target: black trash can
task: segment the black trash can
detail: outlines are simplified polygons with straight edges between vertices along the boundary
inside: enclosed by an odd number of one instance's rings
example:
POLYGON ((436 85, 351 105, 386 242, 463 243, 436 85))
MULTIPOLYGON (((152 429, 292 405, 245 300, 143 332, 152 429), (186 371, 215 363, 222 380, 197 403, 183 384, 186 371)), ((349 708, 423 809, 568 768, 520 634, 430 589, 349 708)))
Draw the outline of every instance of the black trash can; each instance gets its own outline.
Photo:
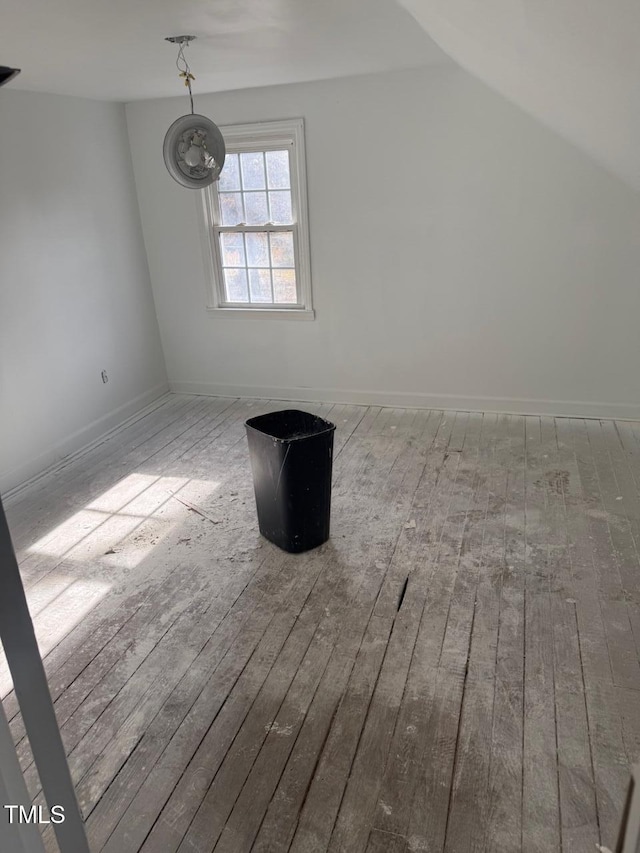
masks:
POLYGON ((335 425, 321 418, 300 410, 285 410, 252 418, 246 421, 246 426, 255 491, 259 528, 262 535, 287 552, 299 553, 317 547, 329 538, 333 443, 335 425))

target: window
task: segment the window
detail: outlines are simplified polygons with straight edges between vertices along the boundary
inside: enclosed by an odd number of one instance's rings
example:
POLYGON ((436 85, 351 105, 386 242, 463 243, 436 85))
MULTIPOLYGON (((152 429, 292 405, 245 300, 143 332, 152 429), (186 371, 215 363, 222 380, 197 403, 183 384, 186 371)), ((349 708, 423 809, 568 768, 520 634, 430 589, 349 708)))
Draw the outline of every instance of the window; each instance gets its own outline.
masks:
POLYGON ((209 309, 235 316, 246 315, 297 316, 312 320, 308 223, 307 210, 303 119, 221 128, 227 147, 225 163, 219 180, 204 191, 204 218, 207 235, 205 244, 210 275, 209 309))

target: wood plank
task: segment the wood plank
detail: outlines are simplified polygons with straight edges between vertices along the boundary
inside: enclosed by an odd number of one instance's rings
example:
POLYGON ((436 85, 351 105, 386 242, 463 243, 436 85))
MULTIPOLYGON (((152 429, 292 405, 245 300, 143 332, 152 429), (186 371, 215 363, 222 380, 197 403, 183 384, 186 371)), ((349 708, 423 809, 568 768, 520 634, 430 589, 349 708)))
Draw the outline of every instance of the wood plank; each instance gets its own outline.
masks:
POLYGON ((591 747, 596 785, 597 813, 601 836, 601 844, 614 850, 629 777, 629 764, 617 701, 616 691, 620 689, 599 681, 587 681, 585 685, 591 747))
POLYGON ((574 603, 557 595, 552 597, 555 685, 555 702, 557 725, 558 775, 559 782, 562 842, 561 849, 570 853, 592 849, 600 842, 595 795, 595 786, 589 729, 585 700, 583 675, 581 669, 578 626, 574 603))
POLYGON ((585 513, 588 522, 589 536, 594 563, 598 568, 599 593, 604 597, 618 598, 622 587, 614 545, 611 539, 607 513, 602 501, 599 478, 590 443, 585 422, 577 419, 570 419, 572 440, 578 466, 585 513))
POLYGON ((268 808, 254 845, 255 850, 271 851, 288 850, 291 840, 296 829, 299 815, 335 718, 371 615, 381 582, 388 565, 385 561, 372 561, 367 568, 357 594, 359 606, 352 609, 350 621, 343 625, 341 634, 323 681, 312 702, 297 740, 268 808), (336 668, 339 675, 335 680, 329 677, 329 673, 336 668))
MULTIPOLYGON (((287 849, 296 827, 297 816, 303 803, 307 785, 324 744, 353 667, 353 658, 334 651, 309 707, 301 707, 304 719, 285 711, 284 720, 294 719, 294 723, 286 723, 284 732, 292 725, 293 738, 275 732, 261 752, 234 807, 219 844, 220 849, 249 849, 273 853, 287 849)), ((287 702, 293 701, 289 695, 287 702)))
POLYGON ((445 849, 462 853, 475 849, 478 838, 483 836, 486 826, 487 801, 483 793, 487 790, 490 761, 490 741, 486 735, 491 728, 493 702, 495 662, 499 616, 499 594, 492 573, 483 567, 483 542, 487 528, 493 521, 491 499, 494 486, 492 478, 483 476, 483 465, 494 459, 495 447, 493 428, 496 420, 485 416, 483 426, 483 438, 479 448, 478 471, 478 486, 472 507, 467 514, 467 525, 462 550, 463 557, 469 556, 468 570, 475 569, 476 590, 469 656, 461 708, 454 768, 448 807, 445 849))
MULTIPOLYGON (((503 565, 496 568, 501 585, 499 636, 496 662, 492 736, 492 758, 489 779, 489 794, 486 844, 488 849, 500 853, 516 849, 521 844, 522 826, 522 776, 524 649, 524 571, 522 566, 503 565)), ((516 519, 518 533, 524 520, 524 468, 517 465, 511 470, 513 428, 523 429, 522 419, 513 420, 501 417, 498 427, 506 436, 498 445, 498 459, 507 471, 505 521, 516 519)))
POLYGON ((613 679, 600 603, 600 566, 595 563, 588 520, 577 458, 573 445, 572 421, 568 419, 556 419, 559 450, 562 460, 562 466, 567 472, 567 478, 563 486, 565 509, 565 523, 569 546, 569 555, 571 563, 571 582, 566 596, 575 600, 581 646, 582 665, 586 678, 603 679, 612 684, 613 679))
POLYGON ((404 838, 400 836, 395 836, 379 830, 373 829, 370 834, 368 844, 366 849, 366 853, 403 853, 406 849, 406 842, 404 838))
POLYGON ((385 655, 364 724, 328 849, 333 851, 344 850, 364 850, 369 835, 371 822, 391 741, 417 634, 425 596, 420 592, 415 592, 413 584, 406 591, 401 609, 394 623, 385 655))
POLYGON ((475 592, 475 566, 471 564, 471 574, 465 571, 465 534, 469 513, 473 514, 479 481, 475 468, 482 428, 482 417, 473 415, 464 420, 467 430, 464 439, 457 439, 463 449, 459 457, 437 559, 438 571, 424 587, 433 589, 435 579, 439 573, 444 581, 442 602, 437 610, 441 618, 434 621, 425 606, 421 623, 432 628, 440 624, 442 632, 434 650, 435 660, 429 650, 429 630, 418 634, 412 664, 407 681, 406 701, 396 727, 397 734, 390 749, 390 760, 377 804, 375 826, 403 834, 409 833, 409 849, 418 848, 425 843, 441 849, 445 838, 449 795, 448 785, 445 803, 435 801, 445 793, 437 777, 441 770, 433 770, 432 750, 437 749, 442 758, 442 774, 452 774, 457 744, 459 710, 465 678, 475 592), (429 668, 438 673, 433 701, 430 715, 420 724, 413 693, 421 680, 415 673, 429 668), (419 749, 419 764, 411 761, 415 748, 414 735, 424 729, 420 741, 427 744, 426 750, 419 749), (447 716, 447 708, 458 703, 455 719, 447 716), (454 682, 452 700, 443 684, 454 682), (451 681, 443 676, 444 669, 456 674, 451 681), (438 826, 434 822, 443 811, 443 819, 438 826), (460 696, 454 695, 458 687, 460 696))
POLYGON ((473 628, 466 681, 461 712, 456 759, 451 789, 445 850, 463 853, 477 849, 478 838, 482 838, 486 832, 488 803, 487 796, 491 755, 491 742, 486 733, 491 732, 494 695, 494 676, 499 624, 499 589, 493 576, 482 572, 476 595, 473 628))
POLYGON ((271 853, 288 850, 297 826, 299 818, 334 721, 355 659, 359 652, 364 632, 370 620, 382 581, 388 568, 389 555, 393 552, 393 542, 387 546, 387 554, 380 554, 376 545, 376 556, 387 556, 386 560, 376 560, 370 564, 358 593, 358 606, 352 609, 350 621, 344 625, 342 635, 335 649, 336 660, 334 665, 340 667, 340 678, 336 681, 330 680, 318 690, 289 760, 276 789, 252 849, 271 853))
MULTIPOLYGON (((622 469, 616 469, 612 463, 611 451, 599 421, 587 420, 585 424, 588 440, 598 484, 602 509, 606 512, 609 535, 623 590, 633 593, 638 591, 638 576, 640 569, 637 544, 634 539, 633 532, 626 513, 624 488, 620 487, 619 481, 623 473, 622 469)), ((631 495, 627 489, 627 504, 631 495)))
POLYGON ((525 425, 525 496, 527 565, 525 581, 525 642, 522 823, 522 849, 528 853, 540 853, 560 846, 560 804, 558 778, 553 630, 549 590, 555 588, 557 564, 553 557, 554 532, 561 526, 565 531, 563 477, 558 467, 555 425, 550 419, 527 417, 525 425))
POLYGON ((291 853, 313 853, 326 850, 359 739, 362 723, 365 717, 382 662, 393 623, 392 619, 374 616, 370 621, 357 658, 352 675, 334 720, 321 757, 307 794, 290 848, 291 853))
MULTIPOLYGON (((455 580, 455 573, 448 571, 449 563, 438 564, 438 550, 428 559, 427 555, 433 541, 437 542, 438 530, 444 530, 450 502, 448 496, 456 481, 459 459, 455 453, 446 461, 434 447, 433 457, 435 464, 428 462, 422 486, 428 481, 431 494, 423 527, 424 535, 416 556, 417 565, 415 584, 421 583, 428 593, 408 675, 406 689, 402 702, 381 786, 373 824, 382 831, 404 836, 408 829, 411 806, 419 778, 429 715, 448 620, 449 606, 455 580), (456 466, 456 475, 442 476, 444 463, 456 466)), ((452 420, 445 420, 446 439, 440 444, 440 448, 447 446, 452 420)), ((416 494, 416 503, 422 504, 428 492, 423 487, 416 494)), ((465 516, 465 524, 472 517, 476 520, 472 508, 465 516)), ((461 544, 461 559, 468 559, 461 544)), ((476 526, 476 538, 482 529, 476 526)), ((416 505, 415 510, 418 517, 420 507, 416 505)))
POLYGON ((553 623, 548 592, 527 592, 525 633, 526 639, 525 663, 523 785, 523 851, 539 852, 560 847, 560 805, 558 779, 555 680, 553 653, 553 623))
POLYGON ((417 786, 408 831, 409 846, 419 850, 421 845, 429 845, 424 849, 443 850, 446 838, 450 793, 456 754, 461 706, 463 698, 471 634, 473 629, 474 592, 466 579, 459 575, 454 589, 440 661, 432 708, 426 731, 426 748, 421 761, 421 776, 417 786))
POLYGON ((596 650, 609 652, 605 625, 598 626, 602 602, 618 596, 620 589, 620 579, 613 553, 595 470, 583 422, 568 420, 566 436, 571 442, 578 467, 590 545, 593 550, 593 561, 580 581, 586 581, 583 595, 575 595, 580 643, 582 673, 584 678, 588 729, 596 791, 597 818, 600 830, 601 844, 613 848, 628 779, 628 771, 625 766, 627 759, 613 684, 613 670, 596 650), (596 631, 588 626, 595 623, 596 631))
MULTIPOLYGON (((300 670, 302 674, 295 678, 307 654, 313 635, 313 628, 299 622, 294 628, 226 753, 213 761, 207 760, 208 753, 201 749, 194 758, 202 766, 206 766, 217 771, 190 824, 178 850, 212 850, 214 846, 233 850, 246 831, 250 837, 257 828, 251 818, 251 807, 238 825, 229 819, 243 786, 265 741, 270 735, 281 740, 291 736, 293 730, 290 715, 280 713, 282 706, 282 697, 290 688, 304 710, 310 701, 327 663, 329 648, 326 643, 315 646, 316 655, 307 657, 311 664, 300 670)), ((175 849, 167 844, 163 827, 156 849, 164 850, 175 849)), ((148 851, 155 848, 147 843, 148 851)), ((221 739, 216 738, 218 749, 221 739)))

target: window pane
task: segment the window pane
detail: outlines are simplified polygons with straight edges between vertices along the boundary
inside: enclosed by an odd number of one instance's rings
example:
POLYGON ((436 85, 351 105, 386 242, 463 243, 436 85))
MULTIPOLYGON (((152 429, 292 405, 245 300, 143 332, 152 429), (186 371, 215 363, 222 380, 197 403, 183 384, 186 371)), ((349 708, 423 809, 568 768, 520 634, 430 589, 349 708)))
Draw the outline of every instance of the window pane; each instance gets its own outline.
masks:
POLYGON ((240 157, 242 172, 243 190, 254 190, 265 189, 264 159, 262 152, 254 152, 250 153, 242 153, 240 157))
POLYGON ((289 188, 290 184, 289 163, 289 158, 288 151, 266 151, 267 175, 269 189, 284 189, 289 188))
POLYGON ((219 193, 222 216, 222 224, 226 226, 239 224, 243 222, 244 218, 242 202, 242 197, 240 193, 219 193))
POLYGON ((226 296, 227 301, 244 303, 248 302, 247 275, 246 270, 242 269, 225 269, 224 272, 226 296))
POLYGON ((269 270, 257 269, 251 269, 249 272, 249 278, 251 297, 251 302, 266 303, 272 303, 271 288, 271 278, 269 270))
POLYGON ((292 269, 273 269, 274 302, 280 304, 289 303, 295 305, 298 301, 296 286, 295 271, 292 269))
POLYGON ((270 234, 271 244, 271 263, 273 267, 294 267, 294 259, 293 236, 292 232, 275 232, 270 234))
POLYGON ((247 232, 246 235, 247 256, 248 266, 255 267, 269 267, 269 258, 268 239, 266 233, 253 233, 247 232))
POLYGON ((243 234, 231 233, 221 233, 222 263, 224 267, 238 267, 245 266, 245 255, 243 238, 243 234))
POLYGON ((266 223, 268 221, 267 196, 265 192, 251 192, 244 193, 244 197, 246 212, 246 224, 251 225, 257 225, 266 223))
POLYGON ((240 190, 239 166, 237 154, 227 154, 225 160, 224 166, 219 179, 219 190, 223 192, 227 191, 240 190))
POLYGON ((291 224, 293 221, 292 217, 291 196, 289 191, 284 192, 269 192, 269 200, 271 215, 271 221, 275 224, 291 224))

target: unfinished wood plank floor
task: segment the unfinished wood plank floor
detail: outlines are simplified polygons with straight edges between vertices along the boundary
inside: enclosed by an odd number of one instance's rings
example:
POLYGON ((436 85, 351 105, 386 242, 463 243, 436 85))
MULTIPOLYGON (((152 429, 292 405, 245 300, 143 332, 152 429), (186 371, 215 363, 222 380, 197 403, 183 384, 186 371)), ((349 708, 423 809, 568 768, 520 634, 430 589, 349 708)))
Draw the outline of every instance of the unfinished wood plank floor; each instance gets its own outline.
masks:
MULTIPOLYGON (((289 406, 278 402, 167 395, 148 413, 9 502, 8 517, 93 853, 277 853, 425 851, 432 853, 578 853, 613 846, 631 764, 640 758, 640 423, 317 404, 302 406, 336 422, 331 541, 300 556, 284 554, 258 535, 244 427, 246 417, 289 406)), ((40 785, 4 661, 0 661, 0 690, 31 793, 41 803, 40 785)), ((48 852, 57 850, 52 832, 43 833, 48 852)))

